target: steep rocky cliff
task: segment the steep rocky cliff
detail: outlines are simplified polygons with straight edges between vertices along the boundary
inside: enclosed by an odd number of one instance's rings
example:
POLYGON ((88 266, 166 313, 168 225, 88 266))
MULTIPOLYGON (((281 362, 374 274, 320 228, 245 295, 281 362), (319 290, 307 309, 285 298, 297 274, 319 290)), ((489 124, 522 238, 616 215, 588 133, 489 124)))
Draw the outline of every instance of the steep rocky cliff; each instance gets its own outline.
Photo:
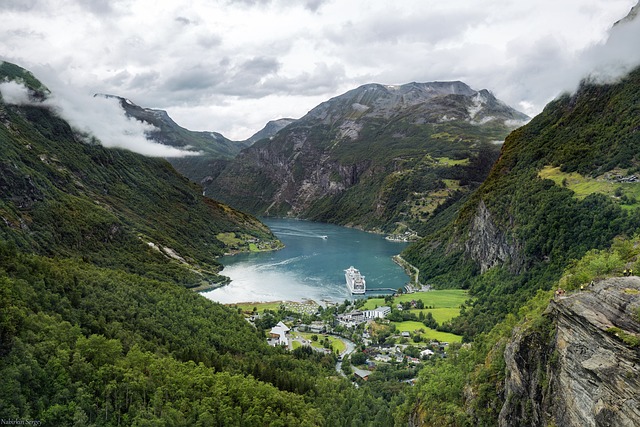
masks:
POLYGON ((487 90, 475 91, 462 82, 432 82, 390 86, 375 84, 364 85, 319 105, 302 118, 286 127, 269 140, 262 140, 240 153, 218 177, 206 185, 207 193, 240 208, 262 215, 286 215, 388 231, 403 227, 419 229, 434 211, 451 203, 478 186, 497 157, 501 142, 508 132, 528 118, 498 100, 487 90))
POLYGON ((576 93, 564 95, 547 105, 543 112, 507 137, 497 160, 487 178, 452 217, 450 222, 405 251, 404 258, 420 269, 422 282, 443 286, 467 286, 478 299, 467 315, 480 327, 472 326, 468 320, 461 320, 470 335, 494 325, 497 319, 483 318, 499 311, 514 310, 538 289, 557 281, 571 259, 580 259, 587 250, 607 248, 617 235, 633 235, 640 225, 640 204, 634 195, 639 187, 634 177, 640 170, 640 131, 640 69, 636 69, 624 78, 612 84, 601 85, 584 82, 576 93), (478 274, 491 271, 491 275, 478 274))
POLYGON ((527 425, 534 426, 556 425, 561 426, 640 426, 640 400, 637 393, 640 388, 640 277, 625 277, 608 279, 589 286, 584 290, 555 298, 548 307, 547 326, 516 331, 512 342, 508 344, 505 353, 507 376, 505 384, 505 403, 500 413, 499 422, 501 426, 527 425))
POLYGON ((518 271, 522 265, 523 261, 521 258, 521 247, 516 242, 510 241, 508 234, 497 225, 491 213, 487 208, 484 202, 481 200, 478 205, 478 210, 472 221, 468 238, 465 242, 465 251, 469 256, 473 260, 479 264, 481 273, 485 272, 491 268, 508 262, 514 271, 518 271))
MULTIPOLYGON (((522 272, 537 268, 549 276, 553 268, 558 275, 567 260, 580 258, 587 249, 607 247, 613 237, 622 233, 632 233, 638 222, 623 224, 639 205, 634 180, 640 168, 640 160, 637 155, 640 150, 640 69, 636 69, 609 84, 597 84, 598 78, 586 78, 574 93, 561 95, 545 107, 544 111, 506 138, 499 159, 480 188, 472 194, 445 231, 438 231, 407 253, 407 258, 421 269, 424 280, 432 280, 439 275, 466 273, 469 269, 460 267, 465 263, 474 263, 474 271, 486 272, 490 267, 504 267, 512 272, 522 272), (448 271, 433 269, 432 265, 444 266, 448 271)), ((622 31, 638 16, 639 3, 611 29, 611 41, 628 34, 622 31)), ((528 279, 517 285, 530 283, 528 279)), ((457 277, 459 282, 468 277, 457 277)))

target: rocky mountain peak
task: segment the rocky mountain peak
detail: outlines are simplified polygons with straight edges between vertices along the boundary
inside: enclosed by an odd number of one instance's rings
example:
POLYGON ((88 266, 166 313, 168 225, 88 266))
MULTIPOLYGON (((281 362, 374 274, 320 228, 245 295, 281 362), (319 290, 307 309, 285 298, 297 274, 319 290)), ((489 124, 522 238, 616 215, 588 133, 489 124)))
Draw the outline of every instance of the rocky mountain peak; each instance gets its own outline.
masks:
POLYGON ((109 99, 114 99, 118 100, 125 113, 130 117, 158 126, 158 121, 170 127, 175 128, 180 127, 168 114, 165 110, 146 108, 139 106, 127 98, 115 95, 101 93, 97 93, 93 97, 101 97, 109 99))
POLYGON ((416 114, 421 114, 425 122, 436 122, 457 119, 471 121, 476 120, 476 116, 485 119, 527 121, 527 116, 509 107, 495 98, 492 93, 485 89, 477 91, 460 81, 436 82, 423 83, 413 82, 401 85, 366 84, 329 100, 310 111, 301 121, 306 122, 320 121, 326 124, 339 124, 343 122, 357 121, 366 117, 373 118, 391 119, 399 114, 405 114, 407 109, 416 109, 416 114))
POLYGON ((447 203, 479 184, 499 153, 499 142, 514 128, 514 120, 525 120, 526 116, 500 102, 488 91, 476 91, 461 81, 420 83, 416 82, 399 85, 366 84, 322 103, 294 123, 281 130, 270 140, 263 140, 242 151, 207 187, 207 193, 236 206, 261 215, 287 215, 368 227, 383 227, 390 230, 407 225, 422 226, 425 218, 441 205, 447 203), (452 163, 459 163, 454 170, 452 163))
POLYGON ((269 138, 273 136, 282 129, 290 124, 295 122, 297 119, 287 118, 280 118, 282 119, 272 120, 267 123, 264 128, 259 131, 246 140, 247 142, 252 143, 264 138, 269 138))
POLYGON ((613 25, 616 26, 623 23, 628 22, 635 20, 640 13, 640 1, 634 6, 633 6, 627 16, 618 21, 613 25))

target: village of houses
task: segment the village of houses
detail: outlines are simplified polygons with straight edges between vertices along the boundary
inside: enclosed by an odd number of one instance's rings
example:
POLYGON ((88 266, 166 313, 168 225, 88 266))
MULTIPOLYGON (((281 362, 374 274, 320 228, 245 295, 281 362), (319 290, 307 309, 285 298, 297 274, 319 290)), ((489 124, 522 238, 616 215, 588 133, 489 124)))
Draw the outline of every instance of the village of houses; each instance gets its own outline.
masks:
POLYGON ((318 352, 335 355, 337 372, 356 381, 367 381, 372 373, 382 368, 387 372, 390 367, 411 372, 411 376, 401 381, 412 383, 420 365, 430 360, 446 357, 450 343, 460 343, 462 337, 449 333, 435 330, 438 324, 433 317, 442 322, 456 316, 466 297, 464 291, 431 291, 394 297, 346 300, 341 304, 329 304, 323 307, 312 301, 300 303, 292 302, 272 303, 263 310, 259 310, 260 304, 237 305, 248 321, 264 331, 268 343, 273 346, 281 346, 291 351, 303 346, 307 346, 318 352))

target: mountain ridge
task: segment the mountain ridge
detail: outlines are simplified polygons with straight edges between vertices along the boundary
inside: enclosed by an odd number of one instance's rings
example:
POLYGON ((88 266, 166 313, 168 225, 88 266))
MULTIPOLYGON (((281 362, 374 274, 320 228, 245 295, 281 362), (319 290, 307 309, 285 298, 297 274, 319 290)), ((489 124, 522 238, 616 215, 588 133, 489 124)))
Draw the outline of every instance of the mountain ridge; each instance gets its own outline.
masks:
MULTIPOLYGON (((232 250, 216 236, 226 232, 238 233, 241 242, 256 238, 275 243, 277 239, 257 219, 202 196, 199 188, 180 175, 165 160, 145 157, 126 150, 105 148, 97 142, 77 133, 40 98, 27 105, 11 105, 0 101, 2 156, 0 160, 0 187, 3 197, 0 201, 0 234, 5 241, 11 241, 23 250, 31 250, 42 255, 81 256, 100 265, 109 265, 114 262, 122 268, 138 270, 137 262, 148 267, 150 275, 165 270, 181 278, 187 287, 224 283, 227 279, 217 273, 222 269, 216 258, 232 250), (180 236, 190 235, 189 243, 180 236)), ((0 65, 0 77, 11 80, 31 74, 15 65, 6 62, 0 65)), ((28 83, 30 91, 44 91, 44 86, 35 79, 28 83)))
POLYGON ((515 123, 529 118, 500 102, 487 90, 475 91, 462 82, 414 83, 397 86, 374 84, 364 85, 324 102, 268 140, 259 141, 232 160, 218 176, 205 186, 207 193, 230 204, 258 215, 292 216, 388 232, 409 228, 421 229, 426 225, 419 217, 433 213, 439 206, 443 209, 479 184, 498 154, 500 141, 514 127, 515 123))
MULTIPOLYGON (((627 177, 633 175, 639 165, 636 153, 640 150, 639 119, 640 107, 636 101, 640 88, 640 70, 636 69, 618 83, 597 85, 585 81, 575 94, 562 96, 552 102, 528 124, 512 132, 503 146, 499 158, 483 183, 445 227, 407 250, 404 257, 420 269, 423 281, 446 286, 458 283, 486 294, 488 284, 482 276, 493 270, 493 276, 499 271, 511 296, 509 301, 485 303, 513 306, 536 286, 548 286, 571 258, 579 258, 589 249, 606 247, 617 234, 630 233, 639 225, 635 184, 619 184, 607 176, 617 173, 627 177), (588 184, 591 190, 584 193, 575 193, 588 184), (552 179, 547 178, 550 170, 555 171, 552 179)), ((488 327, 496 321, 486 321, 488 327)), ((499 298, 499 292, 490 298, 499 298)))
POLYGON ((158 109, 141 107, 123 96, 104 94, 97 94, 93 96, 101 96, 117 100, 127 116, 155 127, 154 130, 146 132, 146 137, 158 143, 182 149, 193 152, 195 155, 166 158, 179 172, 193 181, 206 187, 226 166, 228 161, 236 156, 241 150, 250 146, 258 140, 271 137, 283 128, 296 121, 293 119, 285 118, 270 121, 260 130, 246 140, 234 141, 215 131, 191 131, 177 124, 169 115, 167 111, 158 109))

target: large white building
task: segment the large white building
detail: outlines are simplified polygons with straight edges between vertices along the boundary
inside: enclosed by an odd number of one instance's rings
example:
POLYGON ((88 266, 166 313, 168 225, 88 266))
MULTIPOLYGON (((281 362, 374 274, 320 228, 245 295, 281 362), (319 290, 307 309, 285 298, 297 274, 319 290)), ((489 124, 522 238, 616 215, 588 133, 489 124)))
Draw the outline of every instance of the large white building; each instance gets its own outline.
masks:
POLYGON ((381 306, 383 307, 378 307, 372 310, 367 310, 363 312, 365 317, 365 318, 369 319, 380 318, 384 318, 389 314, 391 313, 391 308, 387 306, 381 306))
POLYGON ((380 318, 384 318, 391 313, 391 308, 387 306, 383 306, 372 310, 359 311, 357 310, 347 313, 343 314, 337 316, 338 321, 344 325, 350 327, 360 324, 372 319, 380 318))

